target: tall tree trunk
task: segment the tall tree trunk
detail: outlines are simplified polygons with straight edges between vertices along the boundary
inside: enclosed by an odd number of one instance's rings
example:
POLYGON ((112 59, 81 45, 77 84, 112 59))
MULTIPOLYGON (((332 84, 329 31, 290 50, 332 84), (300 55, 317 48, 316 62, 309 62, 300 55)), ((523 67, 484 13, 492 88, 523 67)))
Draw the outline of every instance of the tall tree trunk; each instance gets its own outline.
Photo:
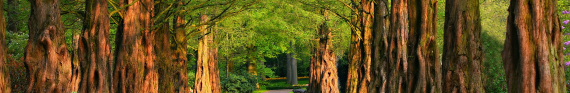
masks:
MULTIPOLYGON (((316 73, 317 76, 319 76, 320 82, 316 83, 311 83, 311 85, 314 85, 319 86, 315 89, 314 93, 340 93, 338 86, 339 86, 336 63, 336 57, 332 49, 333 49, 332 36, 331 30, 326 22, 329 20, 328 13, 328 11, 323 9, 321 12, 324 16, 325 20, 320 26, 318 32, 318 46, 315 52, 315 54, 312 60, 313 60, 313 64, 317 62, 320 66, 320 70, 320 73, 316 73)), ((315 75, 316 74, 311 74, 311 75, 315 75)))
MULTIPOLYGON (((0 16, 0 92, 5 93, 11 93, 11 88, 9 76, 9 73, 4 73, 8 71, 5 71, 5 68, 6 70, 5 65, 7 62, 7 50, 5 37, 6 33, 6 24, 4 16, 0 16)), ((3 8, 3 2, 0 2, 0 10, 4 9, 3 8)), ((4 15, 4 11, 0 11, 0 15, 4 15)))
POLYGON ((351 44, 349 57, 350 57, 348 82, 347 85, 347 93, 353 93, 368 92, 368 86, 370 83, 371 78, 370 77, 371 73, 370 68, 372 60, 372 44, 373 40, 372 35, 372 30, 374 19, 373 17, 374 13, 374 5, 372 1, 366 0, 361 0, 359 4, 356 4, 356 8, 362 11, 357 11, 357 18, 352 22, 357 23, 359 27, 353 27, 351 39, 352 43, 351 44), (357 28, 360 30, 355 30, 357 28))
MULTIPOLYGON (((210 45, 208 44, 211 44, 210 40, 212 39, 210 34, 211 34, 207 28, 207 25, 203 25, 200 29, 203 35, 199 40, 198 55, 197 66, 194 93, 219 93, 221 92, 220 88, 218 68, 217 63, 217 50, 215 51, 210 50, 210 45), (214 51, 216 55, 213 55, 214 51)), ((209 20, 207 15, 202 15, 200 18, 202 24, 206 23, 209 20)))
POLYGON ((566 89, 564 86, 564 76, 562 62, 563 58, 562 53, 563 53, 561 43, 561 26, 557 11, 557 1, 553 0, 511 0, 509 8, 509 14, 507 22, 507 30, 504 49, 502 53, 503 63, 506 74, 507 80, 508 91, 514 93, 520 93, 524 92, 533 93, 537 92, 550 93, 567 93, 566 89))
POLYGON ((81 62, 82 72, 82 76, 79 92, 86 93, 106 93, 110 92, 109 90, 111 82, 109 74, 112 71, 108 68, 112 61, 111 46, 110 47, 109 35, 110 23, 109 16, 107 8, 107 0, 86 0, 86 12, 83 31, 81 37, 79 41, 79 61, 81 62))
POLYGON ((407 15, 406 0, 402 0, 392 1, 392 16, 393 20, 400 20, 398 21, 393 21, 392 25, 399 28, 393 28, 391 31, 389 28, 390 23, 388 15, 389 9, 388 0, 376 0, 375 6, 374 23, 373 35, 374 39, 372 55, 373 59, 371 76, 372 78, 368 93, 375 93, 384 92, 389 93, 393 91, 388 91, 387 87, 389 86, 396 89, 400 86, 401 73, 403 73, 403 69, 402 64, 407 61, 400 59, 405 59, 405 48, 405 41, 407 29, 407 15), (389 82, 390 79, 393 82, 389 82))
POLYGON ((480 35, 481 31, 481 23, 479 7, 479 0, 473 0, 459 1, 451 0, 446 2, 446 11, 444 43, 444 47, 442 59, 443 69, 443 93, 479 93, 484 92, 482 74, 481 72, 483 67, 483 51, 482 51, 480 35))
POLYGON ((441 92, 441 64, 438 57, 439 55, 437 46, 436 41, 436 12, 437 0, 411 0, 408 2, 409 31, 409 36, 407 44, 409 50, 408 52, 408 56, 407 71, 405 68, 404 70, 407 74, 406 80, 408 84, 407 88, 408 92, 416 92, 429 93, 434 92, 438 93, 441 92))
POLYGON ((293 85, 298 84, 297 69, 297 61, 294 57, 295 46, 293 45, 291 41, 290 40, 289 44, 292 50, 293 50, 292 52, 287 54, 287 84, 289 84, 293 85))
POLYGON ((221 89, 218 63, 218 48, 217 43, 215 40, 217 31, 214 27, 213 30, 211 30, 207 38, 209 40, 207 41, 209 46, 208 51, 208 63, 210 67, 210 78, 212 86, 211 86, 213 91, 211 92, 216 93, 221 93, 221 89))
MULTIPOLYGON (((173 86, 171 86, 173 90, 166 90, 169 92, 174 92, 178 91, 180 93, 185 93, 189 91, 188 83, 188 79, 186 67, 187 62, 186 53, 186 44, 187 40, 186 35, 186 29, 184 29, 184 26, 185 22, 183 17, 181 14, 177 14, 177 15, 174 21, 175 25, 174 26, 174 40, 171 42, 174 42, 170 47, 174 48, 171 55, 173 58, 172 59, 172 63, 164 65, 170 67, 161 67, 164 69, 168 68, 169 72, 165 70, 160 72, 159 73, 160 77, 166 79, 173 78, 169 80, 171 82, 173 86)), ((182 7, 182 3, 183 4, 181 0, 177 0, 177 7, 182 7)), ((170 36, 169 37, 165 37, 165 38, 169 38, 170 36)), ((159 85, 160 87, 160 82, 159 85)))
POLYGON ((7 15, 8 19, 7 30, 13 32, 20 32, 19 29, 20 24, 21 22, 18 18, 20 13, 19 12, 19 5, 18 1, 20 0, 7 0, 8 9, 6 9, 8 13, 7 15))
POLYGON ((80 33, 75 33, 77 32, 73 31, 72 34, 73 41, 72 41, 71 55, 72 68, 71 91, 78 91, 78 90, 80 86, 82 73, 81 72, 81 68, 85 68, 86 67, 81 67, 79 59, 79 43, 80 33))
POLYGON ((117 32, 116 54, 115 61, 115 66, 113 78, 112 92, 127 93, 125 92, 134 93, 158 93, 158 74, 155 69, 155 57, 153 47, 154 35, 151 31, 153 23, 152 19, 154 0, 121 0, 119 5, 124 6, 129 5, 124 12, 124 17, 122 26, 117 32))
POLYGON ((43 0, 29 0, 31 7, 31 12, 28 24, 29 30, 29 36, 28 43, 25 49, 25 56, 24 60, 29 76, 30 81, 27 92, 60 92, 67 93, 71 92, 71 86, 72 68, 66 45, 65 46, 64 28, 61 22, 59 6, 59 0, 51 0, 47 1, 43 0))
POLYGON ((293 51, 290 53, 286 54, 287 58, 286 57, 287 61, 287 84, 289 84, 293 85, 298 84, 296 68, 296 61, 297 61, 294 57, 294 53, 295 49, 293 48, 295 48, 291 41, 289 43, 290 46, 293 51))

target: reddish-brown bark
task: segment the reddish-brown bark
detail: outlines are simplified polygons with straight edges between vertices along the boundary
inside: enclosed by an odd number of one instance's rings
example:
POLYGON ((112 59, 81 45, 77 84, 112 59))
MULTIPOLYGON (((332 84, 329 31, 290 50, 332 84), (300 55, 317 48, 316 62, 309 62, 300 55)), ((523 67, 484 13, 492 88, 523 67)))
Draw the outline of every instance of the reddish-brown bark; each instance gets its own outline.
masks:
MULTIPOLYGON (((189 92, 188 88, 187 77, 184 73, 186 73, 186 41, 185 30, 182 26, 184 25, 184 20, 179 16, 175 16, 174 23, 174 34, 170 34, 170 27, 168 21, 157 21, 160 25, 155 32, 155 39, 156 44, 154 48, 157 58, 156 62, 158 66, 159 80, 159 89, 161 92, 172 93, 184 93, 189 92), (174 37, 171 42, 171 37, 174 37)), ((161 12, 167 12, 166 8, 168 7, 168 3, 161 3, 156 5, 156 11, 160 11, 154 13, 157 15, 161 12)), ((176 4, 181 7, 181 2, 176 4)))
POLYGON ((82 78, 78 93, 79 92, 86 93, 108 93, 110 86, 110 74, 111 76, 110 66, 112 58, 110 43, 109 39, 109 30, 110 25, 109 16, 107 8, 107 0, 86 0, 86 12, 83 31, 81 35, 81 39, 79 41, 79 62, 81 62, 82 72, 82 78))
POLYGON ((562 52, 563 54, 561 43, 561 26, 557 11, 557 0, 511 0, 511 2, 508 10, 509 14, 507 21, 507 30, 504 49, 502 53, 503 63, 507 79, 507 83, 508 91, 514 93, 534 93, 538 92, 547 93, 567 93, 566 89, 564 86, 564 76, 562 62, 562 52))
POLYGON ((59 0, 51 0, 47 1, 43 0, 29 0, 31 7, 31 12, 28 24, 29 30, 29 36, 28 43, 25 49, 25 55, 24 60, 29 76, 30 81, 27 92, 60 92, 67 93, 71 92, 71 84, 70 84, 72 77, 71 63, 66 45, 65 46, 64 28, 61 22, 59 6, 59 0))
POLYGON ((442 57, 443 71, 442 75, 443 77, 443 93, 479 93, 484 92, 482 74, 481 72, 483 67, 483 54, 480 37, 481 29, 481 23, 479 7, 479 0, 474 0, 456 1, 452 0, 446 2, 446 11, 444 43, 443 58, 442 57))
POLYGON ((113 78, 113 84, 111 90, 112 92, 125 93, 158 93, 158 74, 155 68, 155 58, 153 45, 154 43, 154 35, 151 31, 153 25, 153 21, 151 18, 154 11, 153 10, 154 0, 121 0, 119 5, 124 6, 130 4, 123 12, 124 14, 124 18, 122 23, 117 32, 117 36, 115 66, 113 78))
POLYGON ((438 57, 439 55, 436 40, 436 12, 437 0, 409 0, 408 3, 409 35, 407 44, 408 48, 407 54, 408 56, 407 71, 405 68, 404 71, 407 75, 405 79, 407 84, 404 88, 406 88, 407 92, 414 92, 429 93, 434 92, 438 93, 441 92, 441 64, 438 57))
MULTIPOLYGON (((5 93, 10 93, 11 91, 10 81, 9 77, 10 77, 8 73, 4 73, 7 72, 4 70, 7 63, 7 53, 6 48, 7 50, 5 38, 6 32, 6 24, 4 16, 0 16, 0 92, 5 93)), ((4 9, 3 8, 3 2, 0 2, 0 10, 4 9)), ((4 15, 4 11, 0 11, 0 15, 4 15)))
MULTIPOLYGON (((203 36, 199 39, 197 40, 199 41, 198 48, 198 60, 196 66, 196 78, 194 82, 194 93, 220 93, 218 92, 213 92, 216 91, 220 91, 218 90, 213 90, 216 88, 213 88, 216 84, 212 84, 214 80, 212 80, 212 76, 214 69, 217 69, 217 64, 210 64, 212 59, 210 59, 210 52, 208 44, 209 42, 209 35, 207 35, 208 32, 207 25, 202 25, 202 27, 200 27, 200 31, 202 32, 203 36), (215 68, 211 66, 216 65, 215 68)), ((200 18, 200 23, 206 23, 208 20, 208 16, 204 15, 203 14, 200 18)))
POLYGON ((217 43, 215 40, 215 35, 217 32, 217 30, 211 30, 207 38, 207 42, 209 46, 208 51, 209 51, 207 57, 208 55, 208 64, 210 67, 210 76, 212 91, 214 93, 221 93, 221 89, 219 72, 218 65, 218 52, 217 43))
POLYGON ((309 93, 340 93, 338 86, 339 86, 338 82, 338 78, 336 64, 336 57, 333 51, 332 35, 331 30, 326 23, 329 19, 327 10, 323 10, 321 11, 326 20, 320 25, 318 32, 318 48, 317 46, 314 52, 314 55, 311 60, 311 72, 310 76, 311 80, 310 81, 309 93), (320 81, 314 81, 318 79, 320 81))
POLYGON ((349 57, 349 67, 347 87, 347 93, 354 93, 367 92, 371 81, 370 75, 371 71, 372 53, 372 44, 373 40, 372 33, 374 18, 374 6, 373 1, 365 0, 361 0, 358 4, 354 4, 354 8, 361 10, 356 12, 356 18, 352 20, 352 23, 357 23, 359 27, 353 27, 351 38, 351 42, 349 57))

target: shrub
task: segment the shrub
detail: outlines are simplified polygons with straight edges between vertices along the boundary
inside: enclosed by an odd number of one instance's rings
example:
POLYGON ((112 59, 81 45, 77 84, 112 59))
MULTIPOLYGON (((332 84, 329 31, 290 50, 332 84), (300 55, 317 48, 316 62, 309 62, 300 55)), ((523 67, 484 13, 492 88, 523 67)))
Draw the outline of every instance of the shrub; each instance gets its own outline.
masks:
POLYGON ((256 85, 258 80, 259 80, 258 76, 253 75, 249 74, 246 72, 239 72, 237 73, 232 73, 227 77, 223 76, 225 75, 221 75, 222 77, 221 84, 221 88, 224 93, 250 93, 256 90, 256 85))

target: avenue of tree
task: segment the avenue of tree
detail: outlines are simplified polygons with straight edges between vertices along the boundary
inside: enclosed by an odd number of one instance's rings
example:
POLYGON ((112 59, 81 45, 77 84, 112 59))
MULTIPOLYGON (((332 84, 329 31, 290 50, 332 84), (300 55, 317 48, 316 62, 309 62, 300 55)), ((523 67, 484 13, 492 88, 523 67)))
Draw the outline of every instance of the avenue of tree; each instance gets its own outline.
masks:
MULTIPOLYGON (((220 56, 218 52, 223 51, 221 40, 230 38, 217 35, 223 33, 216 28, 219 23, 244 11, 264 7, 254 6, 262 0, 215 0, 192 3, 188 0, 84 0, 84 10, 73 11, 83 19, 81 33, 73 38, 75 43, 71 46, 66 44, 65 29, 60 13, 71 13, 60 9, 61 0, 29 0, 31 12, 28 22, 29 36, 23 59, 29 79, 25 92, 90 93, 175 93, 188 93, 190 89, 186 66, 190 63, 196 63, 196 70, 192 93, 222 93, 219 64, 220 56), (187 52, 195 52, 195 62, 190 62, 187 52), (188 51, 188 44, 197 45, 196 51, 188 51), (114 43, 110 39, 112 29, 116 30, 114 43)), ((310 58, 309 86, 307 92, 312 93, 394 93, 399 92, 412 93, 484 93, 483 76, 483 49, 481 43, 481 24, 479 0, 470 0, 460 1, 446 0, 445 5, 444 42, 443 46, 444 50, 440 51, 436 42, 437 0, 317 0, 299 1, 293 0, 299 4, 317 9, 307 11, 318 15, 320 21, 314 22, 314 37, 305 42, 312 42, 310 58), (341 19, 350 29, 350 43, 347 56, 349 63, 347 81, 341 81, 338 74, 337 63, 340 54, 335 49, 335 30, 334 19, 341 19)), ((510 0, 505 47, 501 54, 507 79, 508 91, 513 93, 528 92, 563 93, 567 92, 562 64, 561 25, 557 11, 557 0, 510 0)), ((9 74, 5 72, 7 59, 5 35, 8 29, 18 29, 17 24, 8 24, 1 15, 0 20, 0 73, 0 92, 12 92, 9 74)), ((264 78, 267 73, 257 72, 258 64, 265 64, 260 58, 263 54, 254 52, 265 51, 269 48, 246 42, 241 48, 245 53, 247 73, 264 78)), ((287 54, 287 84, 297 84, 297 51, 302 50, 296 42, 303 42, 283 39, 284 46, 291 48, 287 54)), ((227 61, 226 73, 236 73, 233 61, 227 61)), ((15 11, 8 11, 8 18, 16 15, 15 11)), ((249 24, 245 21, 241 26, 245 27, 259 24, 249 24)), ((12 0, 8 0, 7 5, 18 5, 12 0)), ((4 8, 4 2, 0 2, 0 9, 4 8)), ((223 55, 231 55, 239 53, 229 53, 223 55)))

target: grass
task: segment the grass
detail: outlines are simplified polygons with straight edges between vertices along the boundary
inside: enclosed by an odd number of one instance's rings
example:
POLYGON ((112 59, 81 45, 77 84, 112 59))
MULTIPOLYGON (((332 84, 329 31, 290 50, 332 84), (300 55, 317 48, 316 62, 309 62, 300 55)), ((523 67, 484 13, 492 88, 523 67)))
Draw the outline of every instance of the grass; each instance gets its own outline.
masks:
MULTIPOLYGON (((267 81, 269 85, 265 86, 260 86, 260 89, 253 92, 254 93, 262 93, 268 91, 267 87, 270 86, 273 88, 284 89, 288 89, 293 85, 287 84, 286 85, 286 80, 284 79, 280 80, 267 80, 267 81)), ((298 84, 302 85, 307 84, 309 83, 309 79, 298 79, 298 84)), ((304 89, 308 88, 306 86, 304 86, 306 87, 300 87, 304 89)), ((289 92, 292 93, 294 92, 289 92)))

